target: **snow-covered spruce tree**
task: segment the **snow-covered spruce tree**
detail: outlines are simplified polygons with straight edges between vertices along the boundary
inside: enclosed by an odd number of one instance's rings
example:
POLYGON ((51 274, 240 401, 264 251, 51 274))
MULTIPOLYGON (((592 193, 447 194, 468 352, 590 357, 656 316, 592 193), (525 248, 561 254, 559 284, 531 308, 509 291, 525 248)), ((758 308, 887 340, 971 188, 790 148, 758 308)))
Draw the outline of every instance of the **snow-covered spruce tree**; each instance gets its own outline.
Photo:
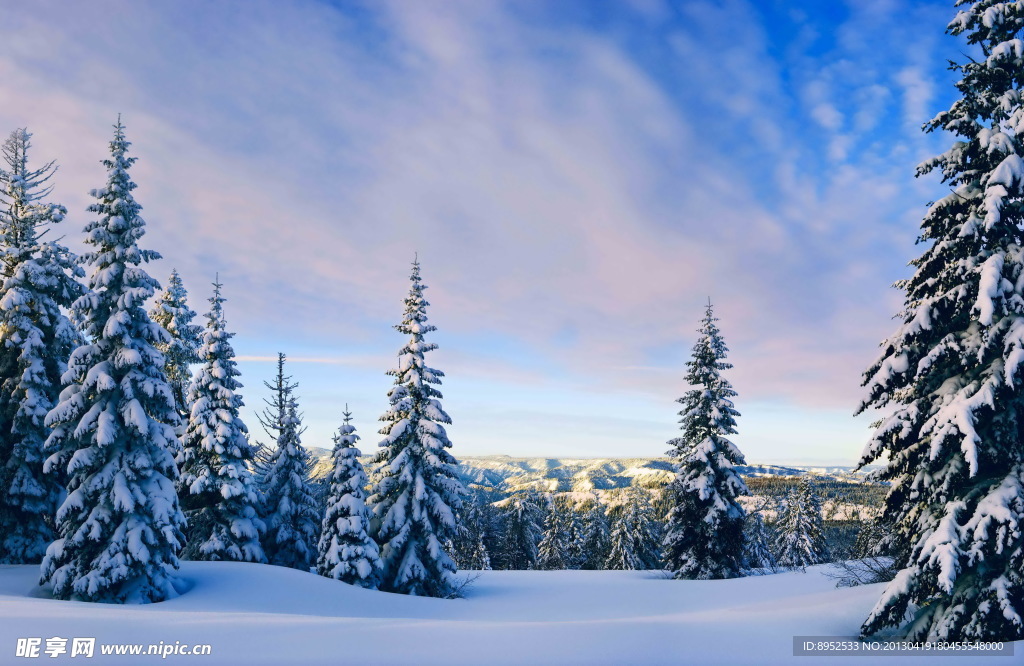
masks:
POLYGON ((185 523, 174 488, 177 416, 170 387, 163 374, 163 357, 154 345, 167 342, 167 333, 148 316, 143 306, 159 286, 139 264, 160 257, 157 253, 137 247, 145 226, 131 193, 135 186, 127 172, 135 159, 125 156, 129 145, 119 119, 110 147, 111 157, 103 162, 109 172, 106 186, 91 193, 98 201, 87 208, 100 217, 86 226, 86 244, 92 247, 81 259, 92 271, 87 283, 90 291, 76 300, 73 306, 90 342, 77 347, 70 356, 59 403, 45 418, 53 430, 46 443, 45 473, 64 471, 69 475, 68 495, 56 513, 57 539, 48 547, 41 566, 42 582, 51 584, 55 598, 118 603, 160 601, 176 595, 174 583, 185 523))
POLYGON ((360 452, 356 445, 358 438, 347 405, 343 414, 343 424, 334 438, 332 457, 334 465, 326 480, 328 485, 326 504, 318 550, 317 571, 320 575, 370 589, 377 588, 381 566, 377 543, 368 535, 369 517, 365 502, 368 479, 358 458, 360 452))
POLYGON ((747 517, 744 527, 744 541, 743 560, 745 568, 774 570, 777 566, 775 556, 772 551, 774 541, 773 536, 760 511, 752 511, 747 517))
POLYGON ((693 388, 677 401, 684 406, 680 413, 683 436, 668 442, 672 448, 667 454, 676 458, 678 471, 667 490, 675 505, 669 512, 664 547, 666 566, 677 579, 717 579, 741 576, 742 561, 744 510, 736 499, 748 490, 733 466, 745 463, 743 456, 727 436, 736 434, 736 411, 731 400, 737 393, 720 372, 733 367, 724 361, 728 350, 718 327, 709 301, 688 366, 686 380, 693 388))
POLYGON ((276 443, 280 438, 285 429, 288 418, 288 408, 289 398, 299 385, 291 381, 291 377, 284 374, 286 355, 279 351, 277 361, 277 370, 273 382, 263 381, 264 386, 271 391, 271 398, 264 398, 265 407, 262 413, 257 414, 257 418, 263 429, 275 444, 271 446, 261 443, 255 445, 254 469, 261 492, 264 487, 267 473, 271 459, 276 449, 276 443))
POLYGON ((890 554, 886 543, 890 540, 886 537, 890 532, 889 527, 882 522, 878 516, 863 521, 855 542, 852 552, 853 558, 862 558, 884 556, 890 554))
POLYGON ((1024 638, 1024 331, 1024 52, 1021 46, 1024 6, 1020 2, 960 1, 962 9, 948 26, 947 33, 965 36, 978 55, 950 68, 963 76, 956 85, 962 97, 924 126, 926 131, 947 130, 958 137, 949 151, 918 166, 919 176, 937 169, 953 192, 929 206, 919 240, 928 247, 912 264, 917 269, 911 278, 896 284, 906 293, 899 329, 881 345, 883 352, 865 374, 866 396, 859 411, 876 408, 892 413, 881 421, 864 451, 861 465, 887 459, 882 478, 892 482, 883 516, 892 527, 891 541, 911 546, 898 563, 902 570, 888 586, 861 628, 866 636, 892 626, 912 640, 1019 640, 1024 638))
POLYGON ((490 554, 483 539, 483 532, 481 532, 479 538, 472 542, 472 552, 464 567, 466 569, 481 571, 490 570, 493 568, 491 563, 490 554))
POLYGON ((266 526, 258 516, 259 492, 249 466, 255 454, 246 436, 248 430, 238 413, 244 402, 237 392, 242 386, 230 341, 234 334, 227 331, 220 282, 216 281, 201 346, 196 353, 202 365, 190 385, 186 397, 191 409, 184 435, 181 462, 180 503, 188 519, 187 540, 183 557, 195 560, 266 562, 260 540, 266 526))
POLYGON ((414 260, 411 277, 412 286, 405 302, 403 321, 394 328, 410 338, 399 352, 397 369, 387 371, 396 380, 389 394, 390 409, 379 419, 386 424, 379 432, 385 436, 380 443, 372 495, 369 500, 372 512, 372 532, 380 546, 383 565, 382 590, 419 596, 450 597, 454 592, 456 566, 443 545, 458 536, 456 513, 466 492, 456 473, 457 460, 445 449, 452 447, 443 426, 452 422, 439 403, 442 394, 433 386, 440 384, 443 373, 425 365, 424 355, 438 346, 424 341, 424 336, 437 329, 428 323, 419 263, 414 260))
POLYGON ((40 240, 47 227, 61 222, 67 212, 61 205, 43 202, 52 189, 47 184, 57 169, 52 161, 35 170, 27 165, 31 134, 19 128, 3 143, 0 173, 0 366, 0 564, 39 563, 53 537, 52 517, 63 496, 64 474, 43 474, 43 446, 51 430, 45 425, 45 416, 57 402, 68 356, 81 339, 63 312, 84 290, 75 278, 85 276, 71 252, 57 242, 40 240))
POLYGON ((775 554, 778 565, 786 567, 803 568, 825 561, 826 550, 823 532, 823 521, 820 500, 808 478, 804 476, 796 489, 789 492, 782 504, 780 515, 776 523, 775 554))
POLYGON ((584 516, 582 526, 579 543, 582 557, 578 567, 587 570, 594 570, 603 569, 610 550, 610 526, 603 504, 596 498, 592 503, 584 516))
POLYGON ((485 542, 488 536, 489 522, 479 495, 475 493, 472 501, 464 501, 459 522, 459 536, 454 540, 452 555, 459 569, 478 570, 488 570, 492 569, 490 555, 485 542))
POLYGON ((500 560, 503 568, 514 570, 537 569, 538 547, 541 537, 541 524, 543 517, 542 500, 535 491, 529 490, 512 496, 504 509, 504 530, 500 560))
POLYGON ((477 499, 477 509, 480 522, 481 540, 488 557, 489 568, 501 568, 500 562, 502 555, 504 539, 503 511, 493 503, 498 495, 496 491, 490 490, 476 489, 477 499))
POLYGON ((566 569, 573 570, 581 569, 586 558, 586 554, 583 549, 583 538, 584 528, 582 516, 573 502, 567 502, 566 507, 567 534, 566 563, 566 569))
POLYGON ((164 371, 173 392, 177 410, 183 422, 187 421, 190 409, 187 399, 188 391, 192 376, 190 366, 201 362, 198 352, 201 343, 202 327, 191 323, 197 314, 187 306, 187 292, 176 269, 172 269, 166 288, 157 298, 150 312, 151 319, 161 325, 170 334, 170 342, 157 346, 165 358, 164 371))
POLYGON ((569 509, 552 498, 547 514, 544 520, 544 530, 538 547, 537 568, 548 570, 560 570, 569 568, 568 563, 568 554, 570 534, 570 519, 568 513, 569 509))
POLYGON ((300 439, 303 430, 295 396, 289 388, 284 397, 284 415, 279 417, 280 428, 277 439, 277 445, 268 461, 263 480, 263 507, 267 532, 263 542, 264 551, 270 564, 308 571, 315 562, 320 516, 310 480, 310 458, 300 439))
POLYGON ((648 493, 638 488, 631 488, 627 494, 626 501, 612 530, 610 538, 610 551, 605 564, 605 569, 628 570, 644 570, 660 568, 659 540, 661 536, 660 527, 655 517, 648 493))

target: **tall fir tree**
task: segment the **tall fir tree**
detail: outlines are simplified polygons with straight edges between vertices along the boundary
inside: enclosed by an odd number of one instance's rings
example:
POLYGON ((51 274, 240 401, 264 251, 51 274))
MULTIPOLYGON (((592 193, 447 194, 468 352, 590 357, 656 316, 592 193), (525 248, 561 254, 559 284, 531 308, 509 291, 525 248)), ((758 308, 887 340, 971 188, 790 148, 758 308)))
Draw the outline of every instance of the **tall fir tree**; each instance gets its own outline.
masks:
POLYGON ((567 535, 566 546, 565 569, 576 570, 582 568, 587 556, 584 550, 584 522, 580 513, 574 503, 567 500, 565 506, 565 522, 567 535))
MULTIPOLYGON (((289 397, 299 385, 291 381, 291 377, 284 374, 286 354, 278 352, 276 366, 277 370, 273 382, 263 381, 264 386, 271 391, 271 399, 264 398, 265 407, 262 413, 257 413, 257 418, 263 429, 275 444, 271 445, 256 443, 253 466, 262 497, 271 458, 273 458, 277 443, 285 429, 287 419, 289 397)), ((261 511, 265 510, 265 504, 261 501, 261 511)))
POLYGON ((165 358, 164 371, 174 395, 176 407, 183 423, 187 422, 189 415, 188 389, 192 378, 191 365, 201 363, 198 351, 201 344, 202 327, 191 323, 197 314, 187 305, 187 292, 176 269, 172 269, 166 289, 159 294, 150 312, 151 318, 168 332, 171 341, 157 346, 165 358))
POLYGON ((48 227, 60 223, 67 213, 63 206, 45 202, 52 189, 49 182, 57 169, 53 161, 35 169, 29 167, 28 157, 31 135, 24 128, 13 131, 2 147, 3 166, 0 170, 0 336, 0 564, 39 563, 54 535, 52 517, 63 496, 63 474, 43 474, 43 446, 50 431, 45 424, 46 413, 57 403, 68 356, 81 338, 62 311, 85 291, 75 278, 85 276, 71 252, 57 242, 40 240, 48 227))
POLYGON ((552 498, 544 522, 544 528, 538 548, 537 568, 549 570, 569 569, 570 520, 567 507, 552 498))
POLYGON ((667 567, 678 579, 712 579, 731 578, 741 575, 745 511, 736 498, 747 493, 746 486, 734 467, 745 462, 742 454, 727 437, 737 433, 735 417, 739 416, 731 400, 737 394, 721 373, 733 366, 724 360, 728 351, 718 326, 709 300, 685 379, 693 388, 677 401, 683 405, 681 412, 682 437, 671 440, 668 454, 676 459, 678 471, 668 490, 675 503, 669 514, 664 546, 667 567))
POLYGON ((824 562, 826 558, 826 546, 823 531, 823 520, 820 499, 808 478, 804 476, 796 489, 790 491, 782 502, 780 514, 776 522, 774 549, 777 563, 782 566, 803 569, 808 566, 824 562))
POLYGON ((527 570, 537 568, 538 554, 538 546, 542 536, 541 523, 544 517, 541 499, 535 491, 530 490, 512 496, 503 510, 503 535, 500 559, 501 568, 515 570, 527 570))
POLYGON ((604 568, 622 570, 645 570, 659 568, 661 558, 659 553, 660 527, 655 517, 648 493, 642 489, 632 488, 627 492, 625 503, 618 518, 612 529, 610 539, 610 551, 604 568))
POLYGON ((136 186, 127 173, 135 159, 125 156, 129 145, 119 118, 110 147, 111 157, 103 162, 107 170, 107 185, 90 193, 98 200, 87 209, 100 217, 86 226, 86 244, 93 248, 82 256, 82 262, 91 268, 87 292, 72 305, 90 341, 72 352, 59 403, 45 418, 53 430, 46 443, 45 473, 66 472, 69 476, 68 495, 56 513, 58 538, 49 546, 41 566, 43 583, 51 583, 55 598, 119 603, 160 601, 176 595, 174 584, 185 523, 174 488, 177 416, 171 390, 163 373, 164 358, 154 345, 168 342, 166 332, 149 318, 143 306, 159 286, 140 264, 159 258, 157 253, 137 247, 146 226, 139 214, 141 207, 131 195, 136 186))
POLYGON ((481 540, 488 559, 488 568, 501 568, 501 554, 504 542, 503 513, 501 509, 495 505, 497 494, 494 490, 485 490, 477 489, 477 508, 480 524, 481 540))
POLYGON ((278 425, 276 448, 270 454, 262 480, 263 492, 263 514, 267 530, 262 546, 270 564, 308 571, 316 561, 316 545, 320 523, 320 515, 310 478, 311 464, 308 452, 302 445, 300 437, 303 430, 293 390, 296 386, 283 377, 283 354, 279 358, 278 385, 286 387, 282 394, 275 397, 273 403, 283 404, 283 411, 272 418, 278 425))
POLYGON ((765 521, 761 511, 752 511, 747 517, 744 527, 744 547, 743 556, 744 566, 749 569, 761 569, 774 570, 777 565, 773 549, 774 538, 771 530, 765 521))
POLYGON ((374 590, 378 585, 381 566, 378 545, 368 534, 369 516, 365 502, 368 479, 358 457, 361 451, 355 446, 359 438, 351 420, 347 405, 343 414, 343 424, 334 438, 334 447, 332 453, 333 467, 326 480, 328 485, 326 503, 318 549, 317 571, 320 575, 374 590))
POLYGON ((455 565, 444 545, 458 536, 456 515, 466 491, 456 473, 457 460, 446 450, 452 446, 443 426, 452 422, 438 400, 443 396, 434 386, 440 384, 443 373, 425 365, 424 354, 437 348, 436 344, 423 341, 425 335, 437 329, 427 322, 426 308, 430 304, 424 299, 419 262, 414 260, 411 277, 412 286, 405 302, 403 321, 394 328, 410 338, 398 353, 398 368, 387 372, 396 379, 389 395, 390 409, 380 418, 386 425, 379 431, 384 437, 375 461, 378 466, 369 503, 372 508, 372 531, 381 549, 383 568, 381 590, 422 596, 449 597, 455 592, 455 565))
POLYGON ((488 570, 492 569, 490 554, 486 545, 491 527, 489 517, 479 493, 474 493, 471 501, 464 501, 458 525, 460 533, 453 543, 452 555, 459 569, 478 570, 488 570))
POLYGON ((959 0, 961 8, 946 32, 965 36, 976 56, 949 67, 962 77, 956 85, 961 97, 925 125, 925 131, 945 130, 958 136, 950 150, 919 165, 918 176, 937 169, 952 192, 929 206, 918 241, 928 247, 914 262, 914 276, 895 285, 906 293, 899 329, 881 345, 883 352, 863 376, 866 395, 859 411, 878 408, 889 414, 878 425, 862 456, 861 465, 886 460, 882 478, 891 482, 883 518, 892 527, 890 542, 910 545, 897 564, 901 568, 861 627, 867 636, 893 626, 910 639, 952 640, 1019 640, 1024 638, 1024 370, 1024 135, 1024 51, 1021 47, 1024 5, 1018 2, 959 0))
POLYGON ((235 335, 227 330, 219 279, 213 283, 214 290, 201 345, 195 354, 202 364, 187 392, 187 404, 191 405, 181 455, 181 477, 178 485, 181 505, 188 519, 187 542, 183 556, 195 560, 266 562, 260 540, 266 526, 258 516, 259 492, 250 467, 255 453, 247 438, 247 427, 238 414, 244 403, 238 391, 242 386, 230 339, 235 335))
POLYGON ((583 569, 590 570, 603 569, 610 550, 610 527, 604 505, 596 498, 591 504, 584 517, 580 539, 582 559, 579 566, 583 569))

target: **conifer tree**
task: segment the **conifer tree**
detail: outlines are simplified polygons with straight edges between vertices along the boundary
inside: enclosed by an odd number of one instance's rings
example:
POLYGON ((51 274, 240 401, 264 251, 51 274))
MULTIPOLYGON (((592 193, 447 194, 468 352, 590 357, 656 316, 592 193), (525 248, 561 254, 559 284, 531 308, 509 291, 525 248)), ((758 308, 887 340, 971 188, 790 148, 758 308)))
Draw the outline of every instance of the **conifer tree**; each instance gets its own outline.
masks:
POLYGON ((108 176, 106 186, 90 193, 98 200, 87 209, 100 217, 86 226, 86 244, 93 248, 82 256, 82 262, 91 268, 87 292, 72 305, 90 341, 76 348, 71 355, 59 404, 50 411, 45 421, 53 430, 46 443, 45 473, 66 472, 69 476, 68 495, 56 513, 57 538, 48 548, 42 563, 42 582, 51 584, 55 598, 119 603, 160 601, 176 595, 174 583, 185 523, 174 488, 177 416, 170 388, 163 373, 164 358, 154 345, 167 342, 167 333, 150 319, 143 306, 159 286, 140 264, 160 257, 157 253, 137 247, 146 225, 139 213, 141 208, 130 193, 136 188, 127 171, 135 161, 125 155, 129 145, 119 119, 110 148, 111 158, 104 161, 108 176))
POLYGON ((579 541, 582 558, 579 564, 580 568, 588 570, 596 570, 604 568, 610 549, 610 526, 603 504, 596 498, 585 515, 579 541))
POLYGON ((889 526, 885 525, 879 518, 875 517, 862 522, 862 526, 857 535, 852 554, 853 558, 863 558, 885 556, 889 553, 886 545, 888 541, 889 526))
POLYGON ((481 542, 488 557, 488 568, 502 568, 501 562, 504 540, 503 511, 494 504, 496 493, 492 490, 478 490, 476 507, 479 517, 481 542))
POLYGON ((464 568, 473 570, 482 571, 493 569, 490 558, 490 554, 482 538, 479 538, 472 542, 473 546, 473 551, 464 568))
POLYGON ((627 494, 627 500, 612 530, 610 540, 610 552, 604 568, 622 570, 645 570, 659 568, 660 558, 659 550, 660 526, 655 518, 648 493, 638 488, 631 488, 627 494))
POLYGON ((343 414, 343 424, 334 438, 332 458, 334 465, 326 480, 328 485, 325 511, 318 550, 317 571, 320 575, 370 589, 377 588, 381 566, 378 546, 368 534, 369 517, 365 502, 368 479, 358 458, 360 452, 356 445, 358 438, 347 405, 343 414))
POLYGON ((736 498, 747 493, 746 486, 735 469, 735 465, 744 464, 744 457, 727 436, 736 434, 736 411, 731 400, 737 394, 720 372, 733 367, 724 361, 728 352, 709 301, 688 366, 686 380, 693 388, 677 401, 683 405, 681 412, 682 437, 671 440, 668 454, 676 458, 678 471, 668 490, 675 504, 669 513, 664 545, 666 563, 676 579, 718 579, 740 576, 742 564, 744 510, 736 498))
POLYGON ((24 128, 13 131, 0 150, 4 164, 0 171, 0 356, 0 564, 39 563, 53 537, 52 516, 62 499, 64 474, 43 475, 43 446, 50 432, 45 423, 45 416, 57 402, 68 356, 80 337, 63 312, 83 292, 83 286, 74 278, 84 276, 72 253, 56 241, 44 242, 40 239, 49 226, 61 223, 67 211, 61 205, 43 202, 52 190, 48 183, 56 171, 53 161, 35 169, 29 168, 28 153, 31 135, 24 128))
POLYGON ((444 546, 458 535, 456 515, 466 491, 456 473, 457 460, 446 450, 452 446, 443 425, 452 423, 439 400, 442 396, 434 386, 440 384, 443 373, 425 365, 424 354, 437 348, 437 344, 424 342, 424 336, 437 328, 427 323, 427 303, 422 294, 427 287, 421 283, 419 262, 414 260, 411 278, 412 286, 406 299, 403 320, 394 328, 410 338, 399 352, 397 369, 387 371, 396 380, 389 394, 390 409, 380 418, 386 424, 379 432, 385 436, 375 459, 378 466, 370 499, 372 532, 381 548, 383 567, 381 590, 422 596, 449 597, 454 593, 456 566, 444 546))
POLYGON ((1024 7, 1018 2, 959 0, 962 8, 946 29, 951 35, 964 35, 976 54, 964 64, 950 63, 962 78, 956 85, 961 97, 925 125, 925 131, 945 130, 958 135, 949 151, 919 165, 918 176, 937 169, 952 192, 932 204, 923 220, 919 240, 927 248, 913 263, 915 274, 896 285, 906 293, 898 330, 882 344, 882 353, 863 376, 866 396, 859 410, 880 409, 892 414, 881 421, 866 448, 860 464, 887 459, 882 478, 891 482, 883 519, 892 526, 891 542, 910 545, 897 564, 901 569, 861 627, 866 635, 892 626, 913 640, 1021 640, 1024 636, 1024 355, 1024 111, 1024 51, 1021 47, 1024 7))
POLYGON ((543 518, 543 510, 540 503, 540 499, 535 491, 530 490, 511 496, 504 510, 504 533, 502 542, 501 557, 503 568, 514 570, 525 570, 537 568, 538 546, 541 539, 541 522, 543 518))
MULTIPOLYGON (((253 466, 258 486, 262 495, 265 489, 268 470, 276 448, 276 444, 284 431, 287 418, 289 397, 299 385, 291 381, 291 377, 284 374, 286 355, 279 352, 276 365, 277 369, 273 382, 263 381, 264 386, 271 390, 271 398, 264 398, 265 407, 262 413, 257 413, 257 418, 263 429, 275 444, 271 445, 257 443, 254 448, 255 452, 253 466)), ((266 518, 266 505, 261 501, 261 515, 266 518)))
POLYGON ((568 568, 568 554, 570 534, 570 522, 566 507, 562 506, 552 498, 544 523, 544 530, 538 547, 537 568, 549 570, 559 570, 568 568))
POLYGON ((581 569, 586 558, 586 554, 583 549, 584 522, 580 513, 574 504, 568 502, 566 515, 568 536, 567 540, 566 561, 566 568, 572 570, 581 569))
POLYGON ((201 343, 202 327, 191 323, 197 314, 187 305, 187 292, 176 269, 172 269, 166 289, 158 296, 150 312, 151 318, 168 332, 171 341, 157 346, 164 355, 165 361, 164 371, 174 394, 176 407, 183 423, 187 422, 190 409, 187 399, 188 391, 192 376, 190 366, 201 362, 198 352, 201 343))
POLYGON ((474 494, 473 500, 464 502, 459 523, 459 537, 453 541, 453 557, 459 569, 480 570, 488 570, 492 568, 489 550, 485 544, 490 529, 488 517, 485 513, 479 494, 474 494))
MULTIPOLYGON (((264 551, 270 564, 308 571, 315 562, 320 516, 310 480, 310 459, 307 450, 302 446, 300 437, 303 430, 295 397, 286 377, 283 386, 290 386, 284 393, 284 413, 275 417, 280 426, 277 439, 277 446, 270 455, 263 480, 263 507, 267 532, 263 544, 264 551)), ((279 372, 279 381, 284 376, 279 372)))
POLYGON ((765 569, 774 570, 777 565, 775 556, 772 551, 774 540, 771 532, 760 511, 752 511, 747 517, 744 527, 744 550, 743 555, 744 567, 752 569, 765 569))
MULTIPOLYGON (((291 376, 284 374, 287 355, 279 352, 277 356, 276 373, 272 381, 264 380, 263 385, 271 391, 271 398, 264 398, 265 407, 262 412, 257 414, 257 418, 264 431, 272 440, 272 444, 257 443, 254 466, 261 491, 265 490, 266 478, 270 468, 271 460, 275 458, 278 442, 289 427, 289 404, 299 384, 293 381, 291 376)), ((302 432, 300 427, 300 437, 302 432)))
POLYGON ((266 527, 258 515, 259 491, 249 467, 255 454, 246 436, 248 431, 238 412, 244 403, 237 391, 242 387, 230 340, 235 335, 227 331, 219 280, 213 283, 214 290, 201 347, 196 352, 202 365, 189 386, 186 402, 192 407, 185 431, 181 459, 180 501, 188 519, 187 538, 184 557, 197 560, 266 562, 260 539, 266 527))
POLYGON ((825 561, 826 550, 823 532, 823 521, 820 500, 808 478, 804 476, 796 490, 790 491, 783 502, 781 512, 776 524, 775 554, 778 564, 785 567, 803 568, 825 561))

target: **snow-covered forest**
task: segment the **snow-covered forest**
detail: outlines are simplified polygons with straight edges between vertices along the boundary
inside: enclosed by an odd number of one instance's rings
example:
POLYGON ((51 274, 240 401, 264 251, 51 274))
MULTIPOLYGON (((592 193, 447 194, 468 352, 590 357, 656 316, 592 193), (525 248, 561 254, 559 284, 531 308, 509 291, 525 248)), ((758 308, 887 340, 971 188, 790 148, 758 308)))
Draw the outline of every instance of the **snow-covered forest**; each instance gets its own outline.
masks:
MULTIPOLYGON (((378 369, 392 383, 385 395, 336 395, 337 429, 330 444, 311 438, 286 340, 275 352, 274 375, 242 376, 231 312, 232 298, 247 287, 217 271, 233 262, 231 245, 208 249, 207 276, 168 266, 150 240, 136 181, 147 173, 136 160, 130 117, 116 114, 86 211, 71 211, 55 199, 59 155, 38 156, 34 138, 45 126, 13 128, 0 153, 0 656, 76 658, 66 637, 92 637, 97 645, 158 645, 162 658, 189 660, 189 645, 209 645, 211 663, 337 663, 338 659, 375 663, 786 663, 799 657, 798 639, 867 651, 879 641, 932 644, 1001 646, 982 663, 1004 663, 1024 639, 1024 4, 993 0, 961 0, 947 33, 982 55, 951 64, 957 97, 924 128, 953 136, 948 151, 920 163, 917 175, 940 175, 943 184, 922 218, 912 276, 895 283, 902 304, 875 360, 864 358, 859 411, 875 419, 859 462, 845 469, 756 464, 736 442, 744 426, 744 394, 733 385, 732 319, 721 314, 728 292, 679 317, 689 330, 682 394, 666 395, 664 421, 676 430, 661 458, 630 455, 573 459, 462 455, 453 429, 466 410, 445 394, 428 284, 437 266, 413 253, 385 267, 409 281, 391 300, 393 364, 378 369), (356 400, 380 404, 376 415, 352 412, 356 400), (246 403, 262 407, 248 424, 246 403)), ((436 298, 458 299, 448 285, 436 298)))

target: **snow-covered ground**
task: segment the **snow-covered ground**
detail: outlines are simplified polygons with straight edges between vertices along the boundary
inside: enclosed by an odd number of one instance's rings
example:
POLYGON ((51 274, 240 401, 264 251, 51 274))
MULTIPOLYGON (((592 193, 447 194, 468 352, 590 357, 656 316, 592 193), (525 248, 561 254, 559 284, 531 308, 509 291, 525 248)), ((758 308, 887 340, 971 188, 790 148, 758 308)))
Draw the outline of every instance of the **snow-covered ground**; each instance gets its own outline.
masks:
MULTIPOLYGON (((769 664, 871 663, 872 657, 821 658, 792 656, 793 636, 853 635, 881 592, 880 585, 838 589, 821 566, 800 572, 722 581, 673 581, 656 572, 584 571, 483 572, 460 600, 415 598, 363 590, 310 574, 268 565, 185 562, 181 573, 191 587, 182 597, 154 605, 131 607, 55 601, 36 585, 37 566, 0 566, 0 663, 63 663, 131 665, 152 663, 237 664, 769 664), (15 658, 17 639, 31 637, 52 638, 96 637, 98 644, 210 644, 210 656, 100 656, 98 646, 95 657, 15 658)), ((1020 664, 1024 643, 1018 643, 1016 657, 960 657, 955 664, 1020 664)), ((927 663, 933 658, 895 657, 892 664, 927 663)))

